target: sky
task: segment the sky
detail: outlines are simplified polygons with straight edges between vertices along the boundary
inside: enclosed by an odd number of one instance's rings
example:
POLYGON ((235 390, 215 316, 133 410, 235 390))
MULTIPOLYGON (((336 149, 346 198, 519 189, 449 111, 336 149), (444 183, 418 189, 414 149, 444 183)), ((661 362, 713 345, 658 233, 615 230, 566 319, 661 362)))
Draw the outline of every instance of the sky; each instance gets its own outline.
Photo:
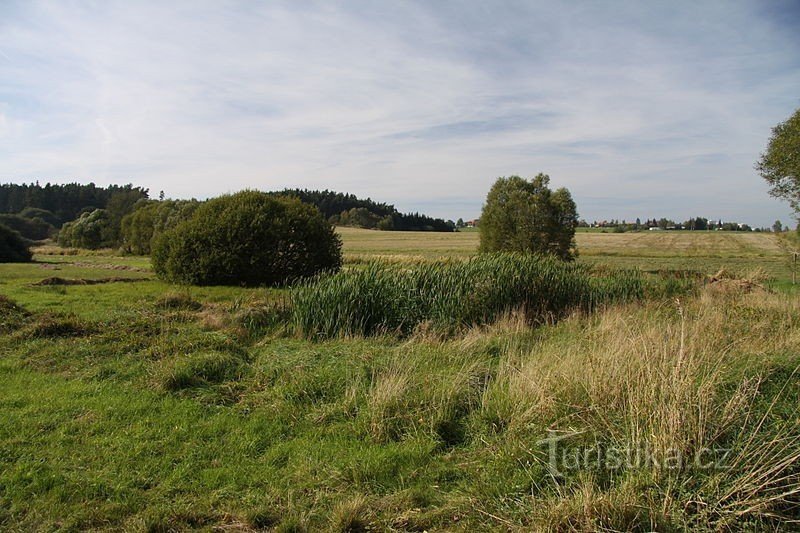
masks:
POLYGON ((68 1, 49 2, 0 0, 0 182, 56 182, 134 183, 173 198, 205 198, 242 189, 327 188, 394 204, 400 209, 451 219, 477 217, 490 186, 498 176, 550 174, 552 186, 570 188, 582 218, 591 220, 702 216, 763 226, 792 219, 788 205, 770 197, 754 166, 774 126, 800 108, 800 0, 696 2, 380 1, 315 2, 303 1, 68 1))

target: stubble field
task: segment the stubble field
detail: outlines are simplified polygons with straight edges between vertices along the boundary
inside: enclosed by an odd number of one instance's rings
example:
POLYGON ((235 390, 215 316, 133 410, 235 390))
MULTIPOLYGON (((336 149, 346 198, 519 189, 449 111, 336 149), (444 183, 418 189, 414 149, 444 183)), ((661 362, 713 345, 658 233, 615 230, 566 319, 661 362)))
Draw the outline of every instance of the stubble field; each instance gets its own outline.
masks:
MULTIPOLYGON (((791 256, 775 235, 767 233, 743 232, 709 232, 666 231, 615 233, 579 231, 575 234, 579 253, 579 261, 623 268, 637 268, 648 271, 667 270, 690 270, 712 275, 723 268, 734 271, 738 275, 750 275, 761 271, 781 284, 791 278, 791 256)), ((413 257, 430 259, 446 257, 466 257, 477 252, 480 235, 477 230, 469 229, 453 234, 421 234, 417 232, 382 232, 351 228, 338 228, 343 240, 345 253, 352 259, 389 258, 401 260, 413 257)))

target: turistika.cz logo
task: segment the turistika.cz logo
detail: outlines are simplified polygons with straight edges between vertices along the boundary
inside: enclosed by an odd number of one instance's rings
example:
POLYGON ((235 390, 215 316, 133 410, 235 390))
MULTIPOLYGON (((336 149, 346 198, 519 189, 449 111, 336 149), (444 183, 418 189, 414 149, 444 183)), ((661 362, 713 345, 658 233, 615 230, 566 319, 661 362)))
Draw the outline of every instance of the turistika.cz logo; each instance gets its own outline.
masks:
POLYGON ((608 472, 645 469, 666 471, 703 470, 723 470, 727 468, 726 462, 731 449, 702 447, 690 452, 677 448, 668 448, 656 451, 649 443, 632 443, 622 446, 606 443, 596 439, 591 442, 585 442, 585 431, 559 430, 548 430, 547 437, 538 441, 538 445, 547 449, 547 465, 550 472, 554 477, 562 477, 580 471, 604 471, 608 472))

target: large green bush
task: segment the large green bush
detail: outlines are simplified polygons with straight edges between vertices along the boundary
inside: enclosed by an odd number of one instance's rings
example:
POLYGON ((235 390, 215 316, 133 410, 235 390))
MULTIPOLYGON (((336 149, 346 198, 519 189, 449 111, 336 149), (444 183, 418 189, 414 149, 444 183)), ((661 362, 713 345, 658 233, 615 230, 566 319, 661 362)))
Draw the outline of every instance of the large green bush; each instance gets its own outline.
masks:
POLYGON ((0 223, 0 262, 4 263, 17 262, 27 262, 31 260, 32 256, 29 250, 27 241, 17 232, 0 223))
POLYGON ((161 278, 177 283, 203 285, 278 285, 314 275, 319 272, 338 269, 341 264, 341 243, 333 228, 315 207, 293 198, 276 197, 256 191, 245 191, 211 200, 198 207, 190 218, 157 236, 153 241, 152 260, 154 269, 161 278))

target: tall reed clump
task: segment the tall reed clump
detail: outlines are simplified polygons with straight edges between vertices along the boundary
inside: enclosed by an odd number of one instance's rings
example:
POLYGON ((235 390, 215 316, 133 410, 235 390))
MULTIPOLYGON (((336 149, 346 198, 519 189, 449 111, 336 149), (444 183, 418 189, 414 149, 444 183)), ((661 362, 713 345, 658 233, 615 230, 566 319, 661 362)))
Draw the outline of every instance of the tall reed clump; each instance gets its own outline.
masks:
POLYGON ((504 314, 518 309, 522 309, 530 322, 540 322, 555 318, 577 309, 589 310, 599 305, 642 298, 645 292, 645 282, 640 273, 633 271, 610 271, 598 275, 588 266, 564 262, 554 258, 535 255, 501 253, 480 255, 464 261, 453 260, 403 266, 377 262, 369 263, 365 267, 316 278, 295 288, 292 293, 294 324, 302 335, 309 338, 326 338, 340 336, 365 336, 387 333, 407 334, 423 322, 445 332, 452 332, 461 328, 490 323, 504 314))

